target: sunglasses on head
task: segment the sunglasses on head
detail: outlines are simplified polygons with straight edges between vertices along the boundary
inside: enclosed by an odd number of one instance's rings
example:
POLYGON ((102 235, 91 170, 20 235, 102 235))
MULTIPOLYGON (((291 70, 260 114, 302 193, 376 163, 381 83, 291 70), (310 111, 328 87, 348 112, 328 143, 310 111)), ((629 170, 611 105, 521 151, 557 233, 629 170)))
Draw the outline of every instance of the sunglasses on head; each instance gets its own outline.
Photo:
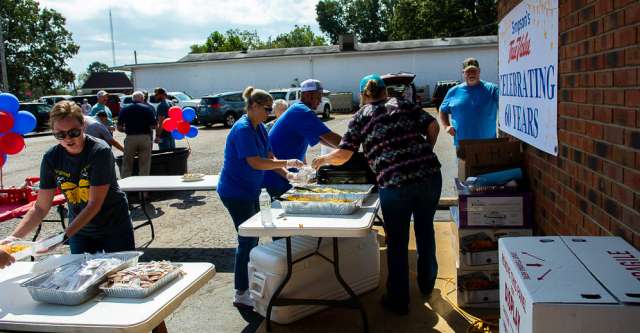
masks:
POLYGON ((67 131, 58 131, 53 133, 54 137, 59 140, 63 140, 64 139, 68 136, 70 138, 75 138, 79 137, 82 133, 82 130, 79 128, 75 128, 67 131))

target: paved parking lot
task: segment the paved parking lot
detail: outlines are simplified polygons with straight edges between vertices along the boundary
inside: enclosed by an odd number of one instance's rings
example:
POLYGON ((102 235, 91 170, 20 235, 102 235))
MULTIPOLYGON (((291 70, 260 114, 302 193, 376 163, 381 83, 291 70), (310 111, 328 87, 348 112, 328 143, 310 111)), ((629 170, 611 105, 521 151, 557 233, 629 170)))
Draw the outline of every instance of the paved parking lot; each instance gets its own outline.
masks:
MULTIPOLYGON (((233 282, 233 256, 236 243, 236 234, 231 220, 215 192, 181 192, 169 197, 158 197, 152 202, 156 239, 145 252, 145 259, 164 259, 174 261, 205 261, 214 263, 219 274, 197 294, 190 298, 168 319, 167 324, 170 330, 191 331, 209 331, 206 326, 212 314, 224 322, 218 332, 253 332, 261 320, 257 315, 239 313, 230 306, 231 294, 223 295, 221 299, 230 301, 213 309, 210 300, 221 292, 228 292, 228 286, 233 282)), ((191 152, 188 162, 189 172, 197 172, 209 174, 218 174, 223 161, 223 152, 228 129, 218 125, 211 128, 201 128, 198 137, 189 141, 191 152)), ((50 147, 56 143, 52 136, 29 137, 26 141, 26 150, 18 156, 11 156, 4 168, 4 186, 20 185, 25 177, 38 175, 42 154, 50 147)), ((436 151, 443 165, 444 184, 448 184, 443 191, 443 196, 453 196, 452 179, 455 169, 451 138, 441 133, 436 151)), ((346 130, 350 115, 335 115, 325 123, 333 130, 341 134, 346 130)), ((147 227, 136 231, 137 245, 145 242, 151 237, 147 227)), ((18 224, 16 220, 0 224, 0 237, 6 235, 18 224)), ((49 223, 44 226, 44 234, 59 232, 59 224, 49 223)), ((310 149, 309 156, 316 156, 320 150, 319 145, 310 149)), ((124 135, 116 132, 116 139, 123 143, 124 135)), ((188 142, 181 140, 176 145, 186 147, 188 142)), ((134 221, 143 221, 141 215, 134 215, 134 221)))

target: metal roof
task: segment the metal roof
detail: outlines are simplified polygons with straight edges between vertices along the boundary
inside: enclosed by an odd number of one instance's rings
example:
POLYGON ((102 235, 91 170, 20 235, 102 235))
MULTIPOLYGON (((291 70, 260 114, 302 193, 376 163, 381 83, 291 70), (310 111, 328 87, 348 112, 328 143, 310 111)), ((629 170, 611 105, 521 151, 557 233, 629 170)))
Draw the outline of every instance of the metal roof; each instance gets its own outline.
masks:
POLYGON ((179 65, 194 63, 250 59, 298 56, 314 56, 338 54, 347 54, 351 55, 363 53, 402 51, 424 49, 434 49, 496 45, 498 41, 497 35, 487 36, 461 37, 397 41, 366 43, 357 43, 355 51, 340 51, 339 45, 288 48, 240 51, 188 54, 182 58, 175 62, 154 63, 140 64, 133 64, 115 67, 112 69, 126 70, 130 70, 134 68, 179 65))

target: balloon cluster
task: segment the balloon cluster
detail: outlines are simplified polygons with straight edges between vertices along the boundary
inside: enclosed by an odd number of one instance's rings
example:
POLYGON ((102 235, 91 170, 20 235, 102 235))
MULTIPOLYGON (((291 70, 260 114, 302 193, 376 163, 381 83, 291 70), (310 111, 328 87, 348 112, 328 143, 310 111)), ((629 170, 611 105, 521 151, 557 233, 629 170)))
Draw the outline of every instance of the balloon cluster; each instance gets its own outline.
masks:
POLYGON ((20 105, 18 99, 13 95, 9 93, 2 93, 0 96, 0 169, 7 160, 7 155, 12 155, 17 154, 23 150, 25 146, 23 135, 32 131, 36 125, 36 119, 34 115, 26 111, 18 111, 20 105))
POLYGON ((168 111, 168 115, 169 117, 164 120, 162 125, 163 129, 171 133, 172 137, 178 140, 185 138, 192 138, 198 135, 198 129, 190 124, 196 117, 196 113, 194 109, 190 107, 182 108, 178 106, 171 106, 168 111))

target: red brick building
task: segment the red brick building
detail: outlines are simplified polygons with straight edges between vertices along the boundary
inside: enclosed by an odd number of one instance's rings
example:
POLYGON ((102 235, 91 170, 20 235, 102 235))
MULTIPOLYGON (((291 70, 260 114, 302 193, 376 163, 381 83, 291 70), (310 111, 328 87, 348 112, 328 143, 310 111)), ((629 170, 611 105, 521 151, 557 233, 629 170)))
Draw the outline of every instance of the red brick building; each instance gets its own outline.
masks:
MULTIPOLYGON (((559 152, 557 157, 525 144, 526 158, 525 165, 536 199, 535 219, 539 233, 548 234, 619 235, 640 249, 640 0, 559 0, 558 109, 558 136, 559 152)), ((521 0, 500 0, 498 4, 498 20, 502 19, 521 0)))

